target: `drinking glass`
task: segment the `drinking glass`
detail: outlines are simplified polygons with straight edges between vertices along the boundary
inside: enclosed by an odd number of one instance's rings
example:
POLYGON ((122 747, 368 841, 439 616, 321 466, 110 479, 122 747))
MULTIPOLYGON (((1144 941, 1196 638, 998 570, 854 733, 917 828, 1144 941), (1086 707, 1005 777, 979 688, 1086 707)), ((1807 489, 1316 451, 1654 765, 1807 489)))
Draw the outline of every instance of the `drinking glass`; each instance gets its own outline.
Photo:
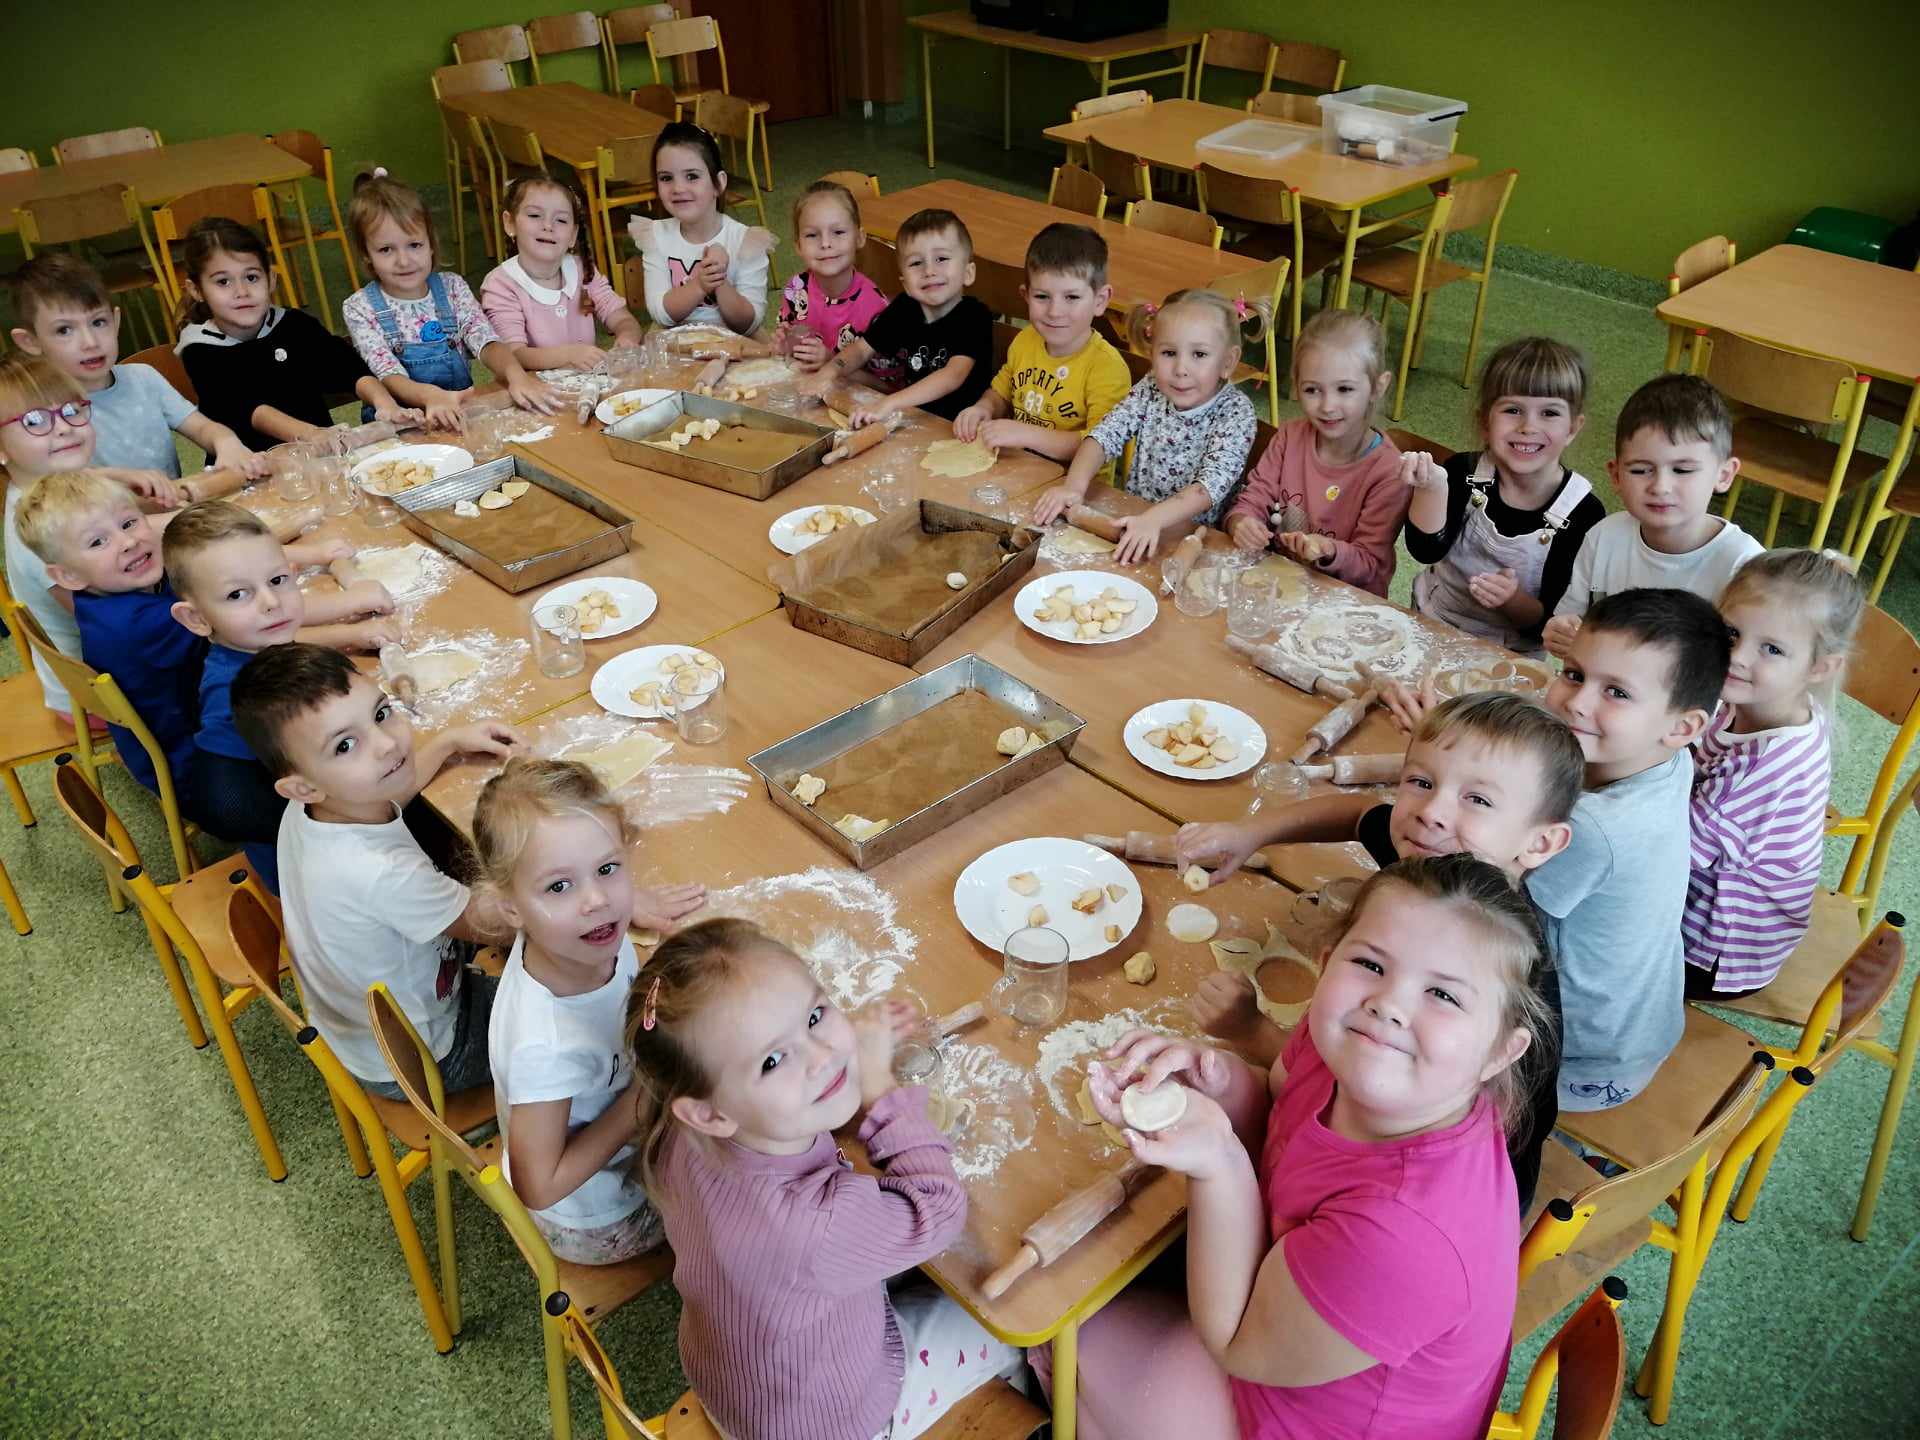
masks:
POLYGON ((677 689, 679 677, 690 673, 685 668, 676 673, 676 687, 671 692, 672 716, 680 739, 691 745, 704 745, 714 743, 723 738, 727 730, 725 678, 717 672, 702 669, 695 673, 700 689, 689 695, 677 689))
POLYGON ((1012 518, 1009 512, 1007 491, 1002 486, 995 484, 983 484, 973 488, 971 492, 970 510, 1000 520, 1008 520, 1012 518))
POLYGON ((306 457, 291 443, 272 448, 268 453, 275 493, 284 501, 296 503, 312 498, 315 492, 306 457))
POLYGON ((1210 552, 1201 552, 1175 592, 1175 606, 1181 614, 1198 618, 1212 615, 1220 606, 1220 580, 1223 572, 1218 557, 1210 552))
POLYGON ((348 461, 342 456, 313 457, 306 462, 307 472, 312 478, 324 514, 330 517, 342 517, 350 514, 355 510, 359 498, 357 485, 348 477, 348 461))
POLYGON ((1246 639, 1258 639, 1266 634, 1272 623, 1276 589, 1275 580, 1271 574, 1252 569, 1240 569, 1229 573, 1230 585, 1228 596, 1228 629, 1231 634, 1246 639))
POLYGON ((542 674, 551 678, 563 678, 580 673, 585 667, 585 653, 577 608, 567 605, 550 605, 537 608, 533 613, 532 637, 537 664, 542 674))
POLYGON ((874 474, 862 488, 862 494, 878 516, 896 512, 909 506, 915 499, 911 486, 897 474, 891 471, 879 471, 874 474))
POLYGON ((1024 927, 1010 934, 1003 946, 1003 978, 992 987, 990 999, 996 1009, 1021 1026, 1050 1026, 1058 1021, 1066 1011, 1070 946, 1064 935, 1047 927, 1024 927))

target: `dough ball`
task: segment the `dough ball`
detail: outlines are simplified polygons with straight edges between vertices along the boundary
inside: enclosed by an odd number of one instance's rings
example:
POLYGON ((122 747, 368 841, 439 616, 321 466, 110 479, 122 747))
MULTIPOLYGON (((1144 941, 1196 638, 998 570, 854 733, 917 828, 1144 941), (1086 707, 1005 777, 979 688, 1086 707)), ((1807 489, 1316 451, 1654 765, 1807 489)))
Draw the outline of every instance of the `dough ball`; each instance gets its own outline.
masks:
POLYGON ((505 508, 513 503, 511 498, 499 490, 491 490, 479 497, 478 504, 481 509, 494 510, 505 508))
POLYGON ((1209 888, 1210 878, 1208 872, 1200 865, 1190 865, 1182 876, 1182 883, 1189 892, 1197 894, 1203 893, 1209 888))
POLYGON ((510 499, 517 499, 527 494, 531 487, 530 482, 522 479, 514 479, 503 482, 499 488, 500 492, 510 499))
POLYGON ((1109 616, 1099 622, 1101 633, 1109 634, 1118 632, 1122 626, 1123 622, 1120 616, 1109 616))
POLYGON ((1156 976, 1156 968, 1151 954, 1145 950, 1134 953, 1123 965, 1123 976, 1131 983, 1143 986, 1150 983, 1156 976))
POLYGON ((1012 758, 1019 759, 1049 743, 1047 737, 1039 731, 1034 731, 1029 734, 1021 747, 1012 758))
POLYGON ((1072 902, 1072 908, 1077 912, 1085 914, 1093 914, 1104 904, 1104 893, 1098 886, 1081 892, 1072 902))
POLYGON ((860 842, 870 839, 880 833, 890 825, 890 820, 870 820, 857 815, 849 814, 835 822, 835 829, 850 839, 860 842))
POLYGON ((1167 916, 1167 930, 1174 938, 1185 943, 1199 943, 1208 940, 1217 932, 1218 922, 1213 912, 1199 905, 1182 904, 1174 907, 1167 916))
POLYGON ((1148 1089, 1135 1084, 1121 1093, 1121 1111, 1129 1127, 1143 1133, 1151 1133, 1171 1127, 1183 1117, 1187 1107, 1186 1089, 1170 1080, 1148 1089))
POLYGON ((459 500, 453 507, 453 511, 456 516, 466 519, 473 519, 478 518, 481 512, 478 506, 468 500, 459 500))
POLYGON ((1083 640, 1096 638, 1101 632, 1100 622, 1090 620, 1076 625, 1076 637, 1083 640))
POLYGON ((949 588, 955 591, 964 589, 967 583, 967 576, 962 572, 956 571, 949 573, 946 577, 946 583, 949 588))
POLYGON ((718 658, 707 652, 700 650, 694 650, 691 655, 691 661, 701 669, 716 671, 722 670, 722 665, 718 658))
POLYGON ((1158 727, 1148 731, 1145 737, 1145 742, 1149 747, 1163 750, 1167 748, 1171 738, 1169 729, 1165 727, 1158 727))
POLYGON ((1030 872, 1023 872, 1009 877, 1007 883, 1009 888, 1019 895, 1030 897, 1038 893, 1041 887, 1038 878, 1030 872))
POLYGON ((810 774, 803 774, 793 788, 793 795, 804 805, 811 807, 827 788, 824 779, 810 774))
POLYGON ((997 736, 996 749, 998 753, 1009 756, 1017 755, 1027 740, 1027 732, 1023 727, 1013 726, 1005 729, 997 736))

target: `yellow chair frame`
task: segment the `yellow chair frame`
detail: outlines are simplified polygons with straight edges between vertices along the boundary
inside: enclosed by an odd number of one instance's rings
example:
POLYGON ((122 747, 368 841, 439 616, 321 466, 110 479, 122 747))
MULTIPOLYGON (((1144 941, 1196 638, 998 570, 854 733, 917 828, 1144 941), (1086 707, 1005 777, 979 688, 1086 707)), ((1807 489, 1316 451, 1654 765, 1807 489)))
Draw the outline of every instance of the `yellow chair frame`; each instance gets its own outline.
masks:
MULTIPOLYGON (((45 708, 33 663, 33 653, 21 616, 32 617, 8 590, 5 572, 0 570, 0 610, 13 634, 13 642, 20 659, 21 673, 0 680, 0 715, 12 717, 6 728, 19 727, 17 736, 0 729, 10 742, 0 754, 0 772, 22 827, 33 827, 38 821, 16 773, 17 767, 50 759, 77 744, 74 727, 45 708)), ((49 642, 47 649, 58 655, 49 642)))
MULTIPOLYGON (((1250 299, 1250 317, 1242 326, 1242 343, 1260 343, 1264 349, 1264 376, 1268 392, 1269 423, 1278 426, 1278 399, 1281 388, 1277 355, 1277 332, 1283 296, 1292 272, 1291 261, 1283 256, 1268 262, 1257 269, 1219 278, 1205 287, 1241 299, 1250 299), (1258 321, 1256 332, 1249 333, 1248 324, 1258 321)), ((1251 458, 1256 461, 1265 449, 1261 446, 1251 458)))
POLYGON ((234 212, 250 207, 252 221, 261 227, 272 255, 282 303, 290 307, 298 307, 297 279, 286 257, 279 233, 271 197, 265 186, 234 185, 208 188, 187 194, 152 211, 152 243, 148 251, 156 273, 161 275, 169 311, 178 312, 184 296, 184 279, 174 267, 173 247, 183 241, 187 232, 204 217, 219 216, 249 224, 248 216, 234 212))
POLYGON ((1251 31, 1220 27, 1211 27, 1203 31, 1195 60, 1191 93, 1194 100, 1203 100, 1203 77, 1211 52, 1215 66, 1260 75, 1259 92, 1271 89, 1277 51, 1271 37, 1251 31))
POLYGON ((488 93, 514 88, 512 73, 503 60, 490 59, 436 68, 429 77, 442 125, 444 159, 455 228, 460 270, 466 270, 467 252, 462 195, 473 195, 484 251, 491 259, 495 254, 493 227, 498 208, 493 206, 492 157, 478 119, 448 107, 443 101, 465 94, 488 93), (480 188, 479 162, 475 157, 484 157, 489 179, 489 190, 483 198, 480 188), (461 158, 464 153, 470 177, 465 183, 461 178, 461 158))
POLYGON ((1223 226, 1203 210, 1196 211, 1154 200, 1128 201, 1123 214, 1123 224, 1219 250, 1222 242, 1223 226))
POLYGON ((299 238, 288 237, 284 242, 288 247, 303 245, 307 249, 322 321, 331 331, 337 326, 318 256, 319 241, 334 240, 341 250, 350 293, 359 288, 356 264, 337 198, 333 152, 311 131, 294 130, 268 135, 269 142, 308 163, 324 190, 332 226, 315 233, 301 189, 303 181, 295 180, 268 187, 270 193, 288 204, 291 209, 276 216, 283 223, 298 217, 299 238))
POLYGON ((1320 96, 1268 89, 1260 92, 1249 98, 1245 108, 1250 114, 1287 123, 1318 126, 1321 122, 1320 96))
MULTIPOLYGON (((1869 591, 1869 601, 1876 603, 1884 589, 1915 512, 1920 512, 1920 494, 1914 494, 1913 487, 1898 485, 1912 455, 1914 433, 1920 426, 1920 379, 1914 384, 1909 387, 1893 450, 1878 485, 1874 487, 1866 507, 1864 522, 1859 525, 1850 552, 1858 570, 1863 565, 1875 531, 1883 520, 1894 520, 1885 543, 1881 562, 1869 591)), ((1867 403, 1872 410, 1875 396, 1869 395, 1867 403)))
POLYGON ((137 236, 148 267, 139 273, 129 272, 122 280, 108 275, 108 287, 115 293, 150 292, 162 313, 157 326, 142 312, 139 317, 152 343, 159 343, 173 330, 166 309, 166 283, 159 270, 152 265, 153 251, 142 209, 132 186, 109 184, 88 190, 36 200, 15 209, 16 229, 25 258, 31 259, 37 249, 56 244, 73 244, 130 230, 137 236), (120 209, 119 224, 107 223, 106 212, 116 202, 120 209))
MULTIPOLYGON (((733 96, 719 19, 709 15, 695 15, 656 23, 648 27, 646 41, 655 84, 662 84, 661 59, 675 60, 676 79, 682 67, 696 63, 690 58, 711 50, 716 55, 720 76, 719 93, 743 101, 758 119, 766 187, 771 191, 775 182, 765 121, 770 109, 768 101, 733 96)), ((700 95, 711 92, 714 87, 700 86, 689 88, 676 88, 676 99, 681 105, 696 104, 700 95)), ((749 141, 749 168, 752 163, 749 141)))
MULTIPOLYGON (((619 96, 625 88, 620 75, 618 49, 622 44, 645 44, 647 30, 651 25, 681 18, 681 13, 674 4, 664 3, 629 5, 605 12, 600 20, 607 93, 619 96)), ((676 80, 686 89, 685 67, 675 63, 676 80)), ((627 97, 632 104, 633 91, 627 91, 627 97)))
POLYGON ((524 26, 509 23, 478 28, 458 33, 452 38, 451 47, 455 65, 491 59, 507 64, 524 61, 528 63, 531 71, 531 53, 524 26))
POLYGON ((602 268, 623 299, 638 300, 639 294, 628 295, 623 269, 614 267, 613 258, 620 254, 611 213, 618 208, 638 206, 657 199, 651 173, 652 135, 616 140, 598 148, 596 165, 590 177, 589 199, 593 213, 595 244, 602 268))
MULTIPOLYGON (((1425 314, 1427 274, 1443 243, 1452 203, 1451 193, 1442 193, 1430 204, 1397 217, 1404 223, 1407 217, 1425 211, 1428 222, 1420 229, 1412 283, 1408 295, 1400 296, 1383 288, 1379 290, 1383 333, 1390 333, 1388 310, 1390 299, 1403 299, 1409 310, 1397 371, 1396 387, 1389 417, 1396 421, 1404 418, 1406 391, 1416 343, 1425 314)), ((1357 267, 1353 282, 1362 290, 1362 313, 1369 308, 1375 290, 1367 285, 1357 267)))
MULTIPOLYGON (((1245 223, 1273 237, 1271 245, 1253 243, 1256 237, 1235 240, 1236 253, 1249 255, 1272 254, 1283 247, 1290 266, 1286 276, 1294 286, 1288 321, 1288 336, 1297 341, 1303 321, 1302 285, 1309 277, 1338 262, 1340 247, 1310 233, 1305 223, 1297 189, 1277 180, 1258 179, 1203 163, 1195 171, 1199 208, 1218 218, 1245 223)), ((1277 408, 1272 415, 1277 424, 1277 408)))
POLYGON ((878 175, 856 170, 834 170, 817 177, 823 181, 831 181, 843 185, 857 199, 880 198, 882 192, 878 175))
POLYGON ((37 154, 30 149, 22 147, 0 147, 0 173, 16 173, 38 168, 40 163, 37 154))
POLYGON ((1103 184, 1111 201, 1133 202, 1154 199, 1149 166, 1136 155, 1110 147, 1090 135, 1084 143, 1087 167, 1103 184))
POLYGON ((1346 57, 1337 49, 1308 42, 1275 40, 1265 88, 1270 88, 1276 79, 1324 93, 1339 91, 1344 87, 1347 67, 1346 57))
POLYGON ((1089 170, 1077 163, 1067 162, 1052 169, 1046 204, 1070 210, 1098 219, 1104 218, 1108 195, 1103 182, 1089 170))
MULTIPOLYGON (((764 119, 752 102, 723 91, 706 90, 694 99, 694 122, 715 136, 743 143, 750 197, 757 211, 763 229, 768 225, 763 198, 764 192, 753 154, 753 138, 757 127, 764 146, 765 136, 764 119)), ((728 199, 733 200, 737 172, 729 172, 728 199)), ((736 143, 735 154, 741 147, 736 143)))
MULTIPOLYGON (((1737 262, 1737 246, 1725 236, 1711 236, 1689 247, 1678 256, 1668 278, 1668 298, 1674 297, 1712 277, 1732 268, 1737 262)), ((1669 323, 1669 342, 1664 369, 1670 372, 1678 370, 1689 332, 1688 327, 1669 323)))
POLYGON ((542 53, 552 55, 592 50, 604 56, 602 22, 592 10, 582 10, 552 14, 531 19, 522 27, 527 39, 528 57, 533 84, 543 84, 539 61, 542 53))
POLYGON ((1610 1433, 1624 1391, 1625 1339, 1617 1311, 1628 1295, 1625 1283, 1615 1276, 1607 1276, 1542 1349, 1531 1368, 1516 1412, 1496 1412, 1489 1426, 1488 1440, 1529 1440, 1538 1433, 1549 1398, 1559 1391, 1553 1440, 1604 1440, 1610 1433))

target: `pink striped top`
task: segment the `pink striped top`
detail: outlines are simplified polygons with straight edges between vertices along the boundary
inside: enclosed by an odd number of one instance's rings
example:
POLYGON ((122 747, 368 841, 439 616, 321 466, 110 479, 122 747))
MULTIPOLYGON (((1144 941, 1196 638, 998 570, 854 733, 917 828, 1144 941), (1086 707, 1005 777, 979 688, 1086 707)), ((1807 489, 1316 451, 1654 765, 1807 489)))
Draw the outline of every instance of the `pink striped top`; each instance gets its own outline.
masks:
POLYGON ((1731 733, 1733 709, 1723 703, 1694 749, 1695 775, 1691 801, 1691 872, 1682 927, 1686 962, 1706 970, 1718 965, 1715 990, 1752 990, 1770 982, 1806 932, 1821 868, 1825 814, 1831 783, 1831 721, 1816 703, 1809 723, 1748 734, 1731 733))
POLYGON ((678 1342, 683 1369, 716 1426, 735 1440, 867 1440, 887 1429, 904 1375, 903 1341, 886 1295, 885 1280, 941 1253, 959 1236, 967 1213, 966 1191, 952 1169, 950 1141, 928 1119, 924 1088, 902 1086, 879 1098, 856 1130, 880 1176, 856 1173, 826 1132, 803 1155, 773 1156, 676 1127, 664 1145, 653 1196, 675 1256, 674 1283, 684 1302, 678 1342))

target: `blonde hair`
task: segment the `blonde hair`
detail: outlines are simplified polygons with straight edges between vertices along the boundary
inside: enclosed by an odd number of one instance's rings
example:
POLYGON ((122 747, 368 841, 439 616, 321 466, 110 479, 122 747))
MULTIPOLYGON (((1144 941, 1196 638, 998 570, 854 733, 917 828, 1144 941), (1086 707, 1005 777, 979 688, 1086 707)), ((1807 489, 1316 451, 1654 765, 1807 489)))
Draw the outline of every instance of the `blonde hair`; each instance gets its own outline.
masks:
POLYGON ((721 917, 690 926, 665 940, 643 967, 628 1000, 624 1037, 635 1079, 636 1165, 644 1189, 654 1191, 657 1164, 673 1125, 672 1104, 680 1098, 704 1100, 712 1094, 716 1080, 686 1037, 691 1021, 738 981, 752 956, 774 956, 805 968, 797 954, 746 919, 721 917))
POLYGON ((813 182, 803 190, 793 204, 792 216, 793 228, 797 236, 805 209, 813 200, 830 197, 845 209, 855 228, 860 229, 862 222, 858 202, 849 188, 837 181, 822 179, 813 182))
POLYGON ((1240 351, 1248 341, 1243 328, 1251 323, 1258 333, 1252 338, 1257 341, 1263 334, 1266 311, 1242 299, 1236 301, 1215 289, 1188 288, 1174 291, 1158 307, 1138 305, 1128 314, 1126 322, 1128 345, 1137 354, 1150 354, 1154 330, 1168 314, 1181 309, 1204 312, 1218 325, 1225 348, 1240 351))
POLYGON ((56 368, 46 357, 23 355, 0 359, 0 419, 37 408, 56 409, 66 402, 86 398, 78 384, 56 368))
POLYGON ((1326 309, 1316 314, 1304 324, 1293 348, 1293 375, 1297 384, 1301 358, 1310 348, 1319 347, 1358 355, 1369 381, 1386 371, 1384 334, 1379 323, 1365 313, 1341 309, 1326 309))
POLYGON ((367 236, 373 225, 384 219, 391 219, 405 231, 420 231, 425 234, 431 253, 437 257, 438 249, 431 213, 417 190, 389 176, 383 167, 356 176, 347 216, 347 226, 360 259, 371 268, 367 247, 367 236))
POLYGON ((482 789, 473 821, 473 837, 484 883, 500 894, 508 890, 540 819, 581 815, 604 821, 623 848, 638 838, 638 832, 597 773, 579 761, 530 758, 515 758, 482 789))
POLYGON ((193 559, 219 542, 238 537, 272 537, 272 533, 254 513, 227 501, 207 500, 187 506, 170 521, 163 534, 162 551, 165 574, 176 595, 184 599, 193 599, 188 573, 193 559))
POLYGON ((66 563, 65 539, 75 523, 119 505, 134 504, 134 496, 125 486, 97 469, 82 470, 49 474, 33 482, 18 501, 14 524, 20 540, 43 561, 49 564, 66 563))
POLYGON ((1812 697, 1831 714, 1844 679, 1851 649, 1866 608, 1866 593, 1848 557, 1838 550, 1770 549, 1746 562, 1726 584, 1717 607, 1723 615, 1731 604, 1747 598, 1775 607, 1792 609, 1807 616, 1814 636, 1814 662, 1834 654, 1842 659, 1831 679, 1815 689, 1812 697))
POLYGON ((1367 908, 1400 890, 1450 907, 1473 920, 1484 937, 1480 952, 1492 962, 1499 990, 1500 1016, 1498 1041, 1515 1029, 1526 1031, 1530 1042, 1522 1056, 1483 1083, 1509 1138, 1522 1134, 1528 1120, 1526 1102, 1538 1079, 1557 1070, 1551 1011, 1533 983, 1535 967, 1547 960, 1544 940, 1529 902, 1499 868, 1468 855, 1456 854, 1400 861, 1368 878, 1329 944, 1336 948, 1356 925, 1367 908))
POLYGON ((1536 701, 1513 693, 1491 691, 1453 697, 1430 709, 1413 737, 1416 743, 1447 744, 1459 738, 1470 738, 1490 747, 1531 755, 1539 762, 1541 788, 1534 799, 1535 817, 1539 823, 1556 824, 1568 821, 1585 784, 1585 760, 1578 741, 1566 722, 1536 701))
POLYGON ((1499 347, 1487 361, 1482 369, 1473 418, 1483 431, 1492 409, 1503 396, 1561 400, 1568 406, 1572 418, 1584 415, 1585 400, 1590 384, 1590 371, 1584 354, 1573 346, 1545 337, 1522 337, 1499 347))

